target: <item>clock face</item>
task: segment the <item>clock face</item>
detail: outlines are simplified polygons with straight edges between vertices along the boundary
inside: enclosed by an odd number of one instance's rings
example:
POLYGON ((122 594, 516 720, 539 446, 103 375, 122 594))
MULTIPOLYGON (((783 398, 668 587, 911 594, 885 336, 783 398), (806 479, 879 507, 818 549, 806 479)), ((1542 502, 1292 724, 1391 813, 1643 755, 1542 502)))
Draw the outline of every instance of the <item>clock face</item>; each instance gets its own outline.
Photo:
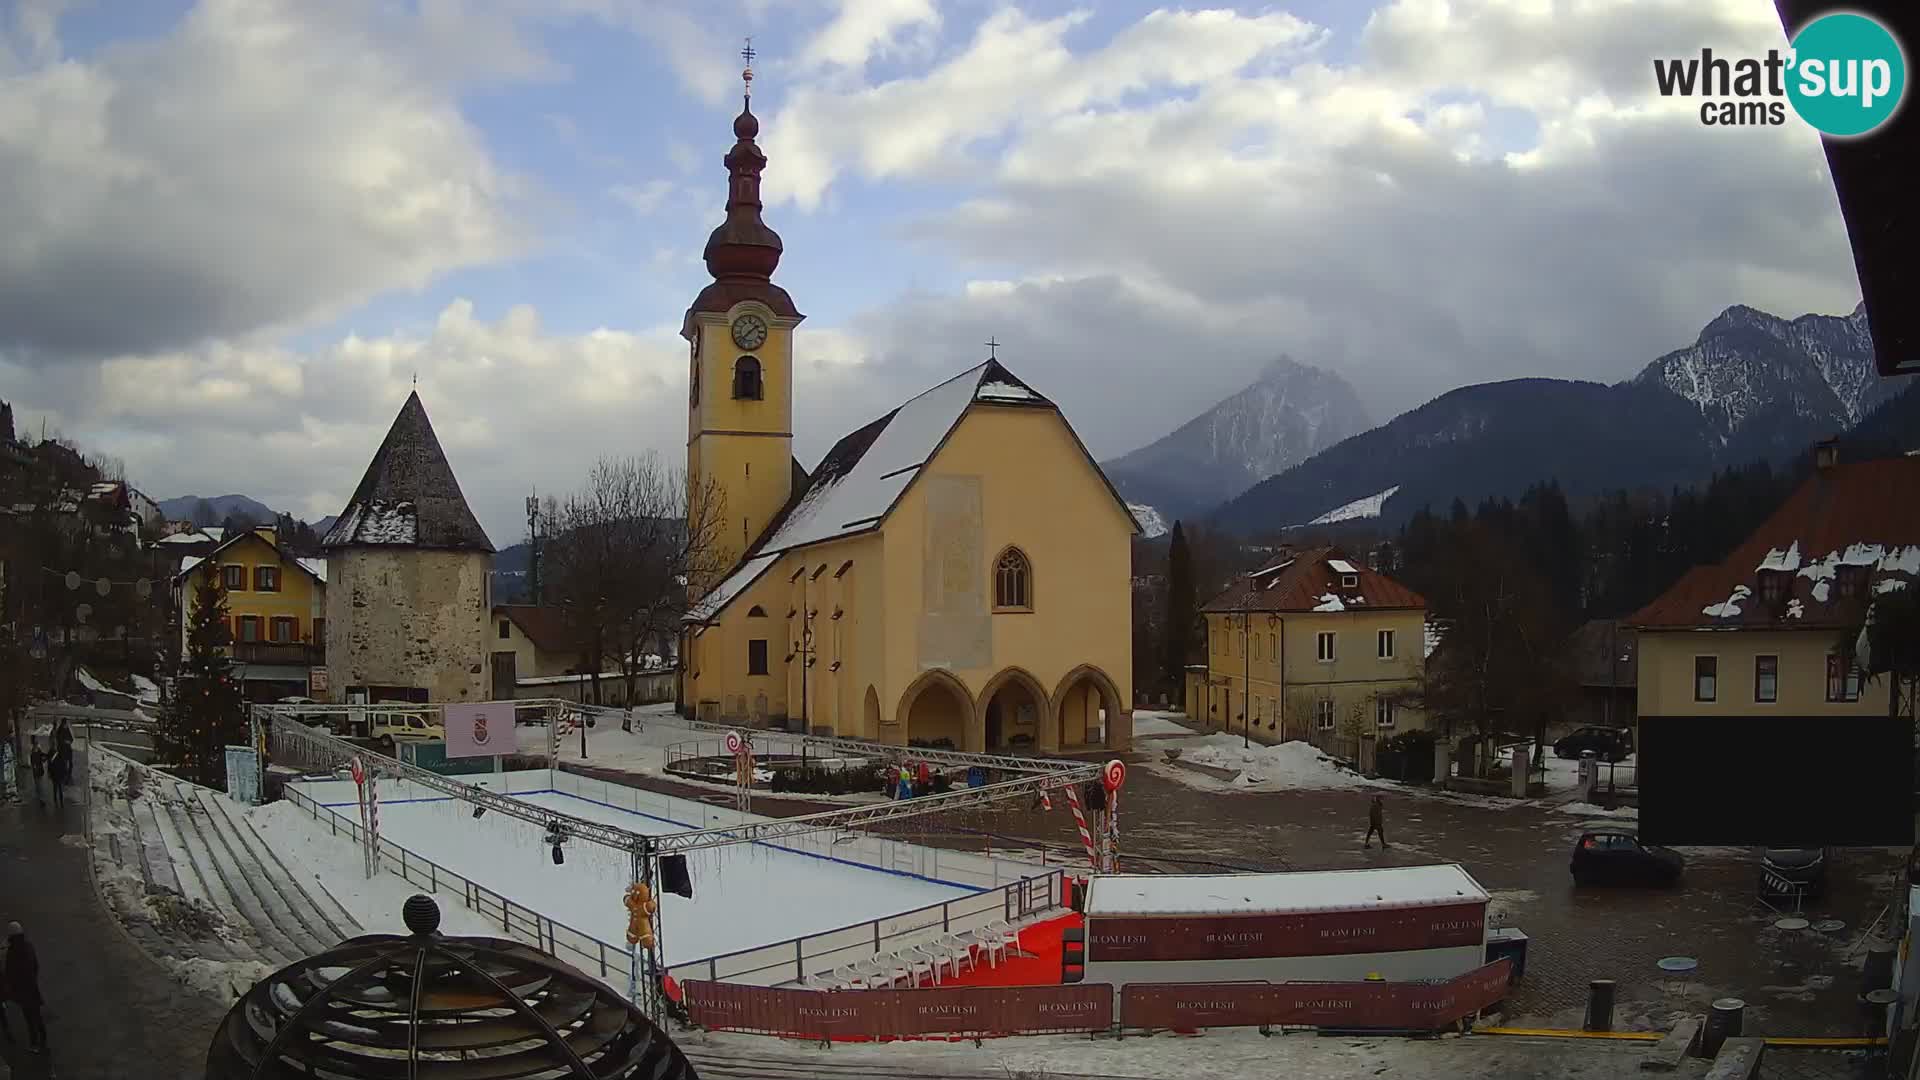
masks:
POLYGON ((731 333, 734 344, 743 349, 757 349, 767 339, 767 324, 757 315, 747 314, 739 317, 732 324, 731 333))

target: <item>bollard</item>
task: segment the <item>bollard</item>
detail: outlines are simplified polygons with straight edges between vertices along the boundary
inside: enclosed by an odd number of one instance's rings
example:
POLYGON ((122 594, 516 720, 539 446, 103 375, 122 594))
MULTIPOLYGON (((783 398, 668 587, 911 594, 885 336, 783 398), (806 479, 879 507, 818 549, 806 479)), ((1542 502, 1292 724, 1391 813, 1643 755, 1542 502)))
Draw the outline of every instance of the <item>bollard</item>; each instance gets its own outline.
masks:
POLYGON ((1713 1002, 1701 1034, 1701 1056, 1710 1058, 1717 1054, 1727 1039, 1741 1037, 1745 1002, 1736 998, 1723 998, 1713 1002))
POLYGON ((1889 1013, 1892 1005, 1898 1000, 1898 993, 1891 989, 1880 989, 1871 991, 1864 995, 1865 1013, 1865 1026, 1863 1034, 1875 1038, 1888 1036, 1889 1013))
POLYGON ((1862 982, 1859 993, 1863 997, 1873 991, 1888 988, 1892 985, 1894 965, 1897 949, 1896 944, 1876 937, 1869 943, 1862 969, 1862 982))
POLYGON ((1589 998, 1584 1030, 1596 1032, 1606 1032, 1611 1030, 1615 991, 1615 983, 1611 980, 1592 980, 1589 987, 1589 998))

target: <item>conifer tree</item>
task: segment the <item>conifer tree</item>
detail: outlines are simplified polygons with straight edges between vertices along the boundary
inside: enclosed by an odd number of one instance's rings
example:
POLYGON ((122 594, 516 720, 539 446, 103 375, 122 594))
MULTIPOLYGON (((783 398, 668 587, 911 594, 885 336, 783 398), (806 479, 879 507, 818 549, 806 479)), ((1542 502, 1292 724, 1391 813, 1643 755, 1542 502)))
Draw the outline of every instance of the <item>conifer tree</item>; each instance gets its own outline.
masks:
POLYGON ((1175 700, 1184 703, 1185 683, 1185 670, 1190 658, 1196 614, 1196 588, 1191 554, 1182 524, 1177 520, 1172 527, 1169 543, 1167 579, 1168 585, 1167 615, 1164 630, 1163 666, 1175 700))
POLYGON ((225 651, 230 642, 226 594, 215 567, 209 562, 202 573, 195 575, 193 611, 188 632, 187 655, 181 663, 173 694, 163 711, 159 732, 162 757, 177 765, 181 776, 208 786, 225 786, 225 746, 248 743, 249 734, 239 681, 232 674, 230 660, 225 651))

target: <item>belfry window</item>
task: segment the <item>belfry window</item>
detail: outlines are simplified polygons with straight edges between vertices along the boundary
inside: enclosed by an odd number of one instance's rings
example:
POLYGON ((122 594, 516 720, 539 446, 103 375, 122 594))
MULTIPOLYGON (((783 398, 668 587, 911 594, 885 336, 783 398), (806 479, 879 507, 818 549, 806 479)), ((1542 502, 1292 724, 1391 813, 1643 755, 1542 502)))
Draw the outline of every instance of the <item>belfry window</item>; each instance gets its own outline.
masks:
POLYGON ((741 356, 736 362, 734 369, 733 397, 737 399, 754 400, 761 400, 763 396, 762 372, 760 363, 754 356, 741 356))

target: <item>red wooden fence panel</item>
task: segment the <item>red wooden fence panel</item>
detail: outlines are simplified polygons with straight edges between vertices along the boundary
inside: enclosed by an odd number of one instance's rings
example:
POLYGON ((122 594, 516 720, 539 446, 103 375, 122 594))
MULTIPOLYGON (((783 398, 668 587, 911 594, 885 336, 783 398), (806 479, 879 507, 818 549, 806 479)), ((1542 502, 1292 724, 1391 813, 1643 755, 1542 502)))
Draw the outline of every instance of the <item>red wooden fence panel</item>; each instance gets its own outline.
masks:
POLYGON ((1334 911, 1276 915, 1192 917, 1089 917, 1087 921, 1088 962, 1240 959, 1329 955, 1478 946, 1484 939, 1485 902, 1383 910, 1334 911))
POLYGON ((1502 959, 1454 979, 1438 983, 1350 982, 1328 983, 1129 984, 1122 990, 1121 1021, 1125 1027, 1191 1029, 1203 1027, 1260 1025, 1428 1030, 1444 1027, 1495 1004, 1505 996, 1510 976, 1510 960, 1502 959))
POLYGON ((692 980, 683 985, 690 1018, 701 1027, 815 1038, 848 1037, 878 1038, 939 1034, 1017 1034, 1106 1030, 1113 1022, 1113 990, 1107 985, 930 988, 913 990, 818 991, 756 987, 692 980))

